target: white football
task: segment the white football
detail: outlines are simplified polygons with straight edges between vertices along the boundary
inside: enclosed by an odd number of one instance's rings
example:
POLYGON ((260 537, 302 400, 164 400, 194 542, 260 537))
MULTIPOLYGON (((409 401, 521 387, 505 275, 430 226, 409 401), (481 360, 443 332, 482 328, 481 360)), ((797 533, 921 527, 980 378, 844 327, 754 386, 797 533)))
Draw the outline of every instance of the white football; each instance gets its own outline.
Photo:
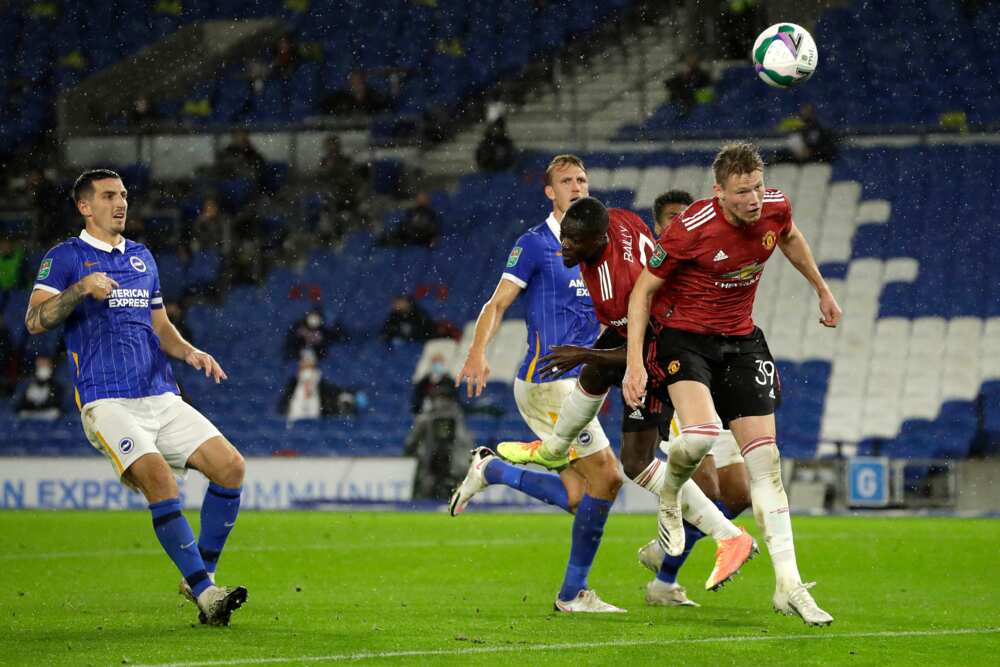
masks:
POLYGON ((756 38, 752 52, 752 58, 758 76, 768 85, 779 88, 787 88, 801 84, 812 76, 818 63, 818 52, 815 42, 809 32, 800 26, 790 23, 778 23, 767 28, 756 38))

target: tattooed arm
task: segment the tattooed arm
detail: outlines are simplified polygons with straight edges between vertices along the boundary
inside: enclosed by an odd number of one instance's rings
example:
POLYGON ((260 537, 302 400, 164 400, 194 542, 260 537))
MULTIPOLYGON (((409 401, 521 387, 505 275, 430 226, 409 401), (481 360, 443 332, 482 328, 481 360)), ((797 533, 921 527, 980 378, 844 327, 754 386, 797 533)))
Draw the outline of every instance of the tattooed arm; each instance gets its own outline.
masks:
POLYGON ((107 299, 112 290, 119 285, 104 273, 96 272, 88 275, 59 294, 54 295, 43 290, 35 289, 32 293, 25 317, 26 329, 32 334, 40 334, 50 330, 62 323, 87 296, 100 300, 107 299))

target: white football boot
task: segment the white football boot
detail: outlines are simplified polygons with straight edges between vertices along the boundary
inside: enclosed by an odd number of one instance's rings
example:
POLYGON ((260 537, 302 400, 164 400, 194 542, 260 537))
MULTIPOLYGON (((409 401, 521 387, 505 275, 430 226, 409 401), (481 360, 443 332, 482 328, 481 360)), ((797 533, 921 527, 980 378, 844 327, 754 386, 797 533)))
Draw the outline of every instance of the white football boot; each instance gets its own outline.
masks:
POLYGON ((221 587, 213 585, 202 592, 198 597, 197 603, 200 611, 204 616, 204 621, 199 615, 199 619, 202 623, 212 626, 228 626, 230 621, 231 613, 242 606, 246 602, 248 595, 247 589, 243 587, 221 587))
POLYGON ((834 619, 830 614, 818 607, 808 590, 816 585, 814 581, 807 583, 801 583, 787 591, 776 590, 773 597, 773 605, 776 612, 787 615, 798 615, 807 625, 816 626, 826 626, 831 624, 834 619))
POLYGON ((569 601, 563 601, 557 597, 554 604, 555 611, 570 613, 626 613, 627 610, 612 605, 601 600, 595 591, 587 589, 588 590, 581 590, 573 600, 569 601))
POLYGON ((652 540, 638 550, 638 559, 641 564, 655 574, 659 571, 660 567, 665 556, 665 552, 657 540, 652 540))
POLYGON ((646 587, 645 600, 648 605, 655 606, 680 606, 699 607, 700 605, 687 597, 685 588, 678 584, 668 584, 657 579, 655 579, 648 583, 646 587))
POLYGON ((451 516, 456 516, 463 512, 472 497, 483 490, 489 485, 484 476, 485 467, 497 456, 488 448, 483 446, 472 450, 472 459, 466 476, 450 497, 449 510, 451 516))

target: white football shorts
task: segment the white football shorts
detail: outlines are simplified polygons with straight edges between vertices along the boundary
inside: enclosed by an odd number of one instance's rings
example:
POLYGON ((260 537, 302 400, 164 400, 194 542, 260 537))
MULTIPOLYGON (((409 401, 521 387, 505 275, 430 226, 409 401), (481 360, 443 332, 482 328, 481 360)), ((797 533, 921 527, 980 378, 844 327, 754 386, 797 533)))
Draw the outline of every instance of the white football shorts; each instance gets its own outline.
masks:
MULTIPOLYGON (((525 422, 539 438, 543 439, 553 434, 553 429, 564 399, 575 389, 576 379, 564 379, 541 383, 531 383, 515 378, 514 383, 515 402, 525 422)), ((595 417, 581 432, 570 448, 569 453, 570 460, 587 457, 611 445, 597 418, 595 417)))
POLYGON ((91 444, 108 458, 119 477, 141 456, 151 453, 160 453, 177 475, 182 476, 186 473, 185 465, 189 457, 206 441, 222 434, 209 420, 174 393, 166 393, 156 396, 137 398, 112 398, 93 400, 82 407, 81 416, 84 432, 91 444))

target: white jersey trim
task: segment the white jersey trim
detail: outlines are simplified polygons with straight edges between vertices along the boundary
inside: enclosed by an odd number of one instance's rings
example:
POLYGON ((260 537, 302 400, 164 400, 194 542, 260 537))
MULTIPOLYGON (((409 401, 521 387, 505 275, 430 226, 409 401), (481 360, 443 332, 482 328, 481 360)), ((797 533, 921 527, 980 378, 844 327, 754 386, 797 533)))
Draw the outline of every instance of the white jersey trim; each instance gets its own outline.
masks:
POLYGON ((599 282, 600 282, 602 297, 602 301, 607 301, 611 300, 613 293, 613 286, 610 277, 610 271, 606 260, 602 265, 598 267, 599 282))
POLYGON ((527 283, 520 278, 512 274, 504 272, 501 277, 502 280, 507 280, 513 283, 522 289, 527 289, 527 283))
POLYGON ((47 285, 37 283, 33 286, 33 290, 40 290, 54 294, 58 295, 62 292, 57 289, 47 285))
POLYGON ((682 219, 681 221, 687 231, 691 231, 708 222, 715 217, 714 205, 710 202, 707 206, 687 218, 682 219))
POLYGON ((107 242, 101 241, 92 235, 84 228, 79 235, 80 239, 89 245, 95 248, 109 253, 116 249, 124 255, 126 243, 124 236, 119 244, 113 246, 107 242))

